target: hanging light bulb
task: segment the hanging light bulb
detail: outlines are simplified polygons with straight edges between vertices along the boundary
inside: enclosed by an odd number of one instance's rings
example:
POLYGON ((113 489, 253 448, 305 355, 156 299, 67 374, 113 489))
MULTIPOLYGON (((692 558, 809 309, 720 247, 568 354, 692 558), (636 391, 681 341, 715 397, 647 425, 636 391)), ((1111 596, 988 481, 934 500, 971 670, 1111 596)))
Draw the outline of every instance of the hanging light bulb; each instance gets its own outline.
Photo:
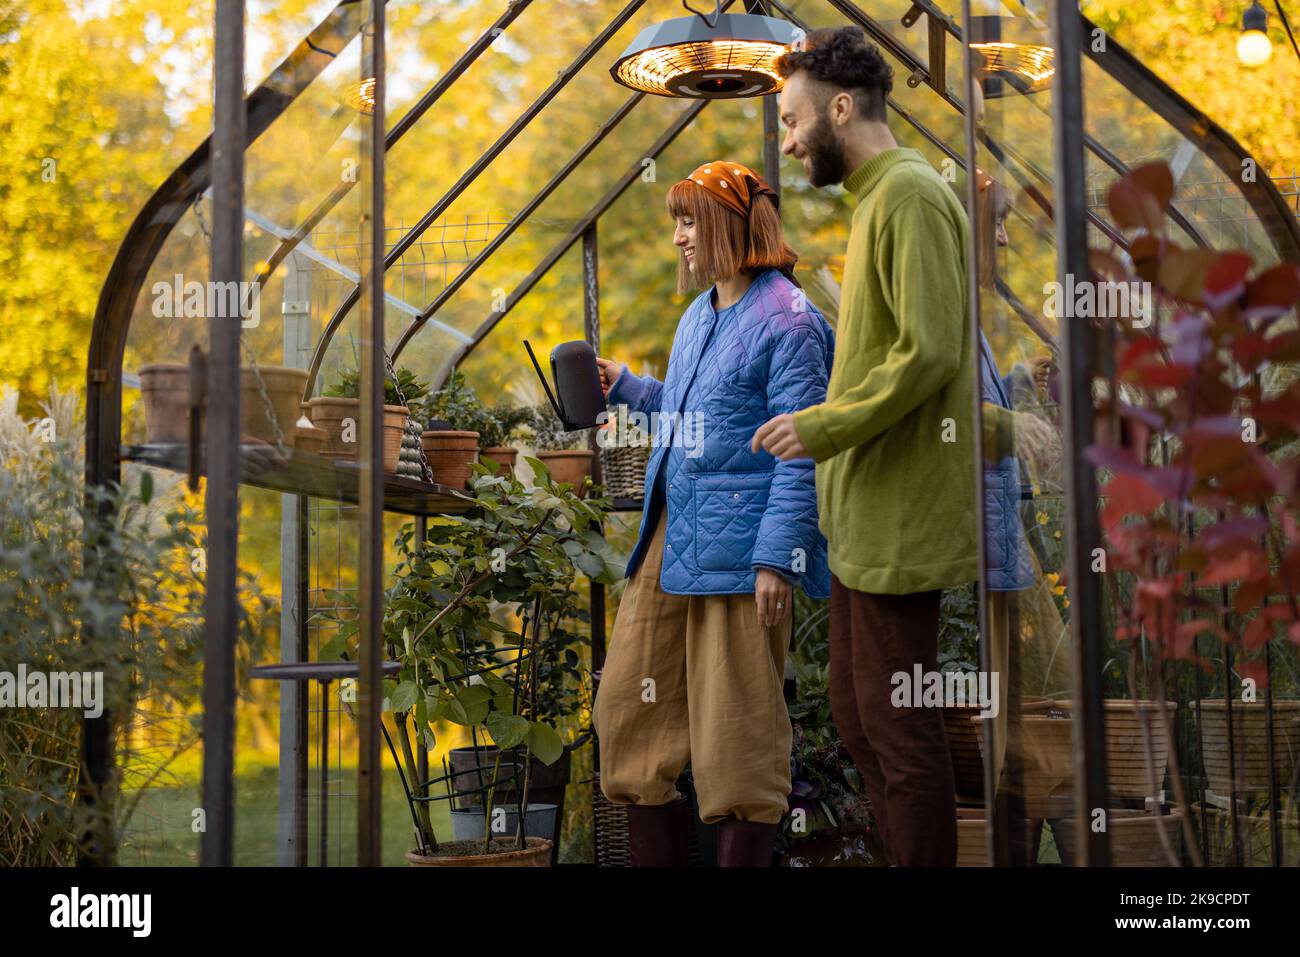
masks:
POLYGON ((706 98, 731 98, 760 96, 779 90, 783 82, 775 67, 775 61, 795 39, 795 28, 786 21, 761 15, 716 13, 711 20, 699 15, 673 19, 643 29, 610 69, 614 80, 632 89, 664 96, 706 98))
POLYGON ((1271 42, 1266 32, 1268 23, 1267 11, 1260 5, 1259 0, 1253 0, 1252 5, 1244 12, 1242 20, 1242 32, 1237 41, 1237 55, 1240 62, 1249 67, 1257 67, 1270 60, 1272 49, 1271 42))

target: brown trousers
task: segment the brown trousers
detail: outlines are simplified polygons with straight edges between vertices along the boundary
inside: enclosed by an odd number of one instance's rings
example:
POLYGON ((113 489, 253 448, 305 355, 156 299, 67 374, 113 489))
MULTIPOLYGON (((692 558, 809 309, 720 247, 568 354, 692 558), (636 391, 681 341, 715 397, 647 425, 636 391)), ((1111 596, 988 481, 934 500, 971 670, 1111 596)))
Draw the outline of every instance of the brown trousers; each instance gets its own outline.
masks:
POLYGON ((666 522, 661 515, 643 563, 625 587, 594 707, 593 719, 600 742, 601 787, 608 800, 619 804, 664 805, 679 796, 674 783, 689 761, 702 820, 709 824, 728 817, 763 823, 778 823, 788 808, 792 731, 783 694, 784 660, 793 622, 788 607, 782 624, 771 628, 759 626, 754 595, 673 595, 659 586, 666 522))
POLYGON ((873 594, 852 590, 834 578, 830 610, 830 695, 832 712, 839 734, 861 775, 875 815, 878 836, 889 862, 903 866, 955 866, 956 857, 956 812, 954 780, 941 708, 893 706, 891 675, 902 671, 911 676, 918 662, 923 672, 936 672, 940 591, 901 595, 873 594))

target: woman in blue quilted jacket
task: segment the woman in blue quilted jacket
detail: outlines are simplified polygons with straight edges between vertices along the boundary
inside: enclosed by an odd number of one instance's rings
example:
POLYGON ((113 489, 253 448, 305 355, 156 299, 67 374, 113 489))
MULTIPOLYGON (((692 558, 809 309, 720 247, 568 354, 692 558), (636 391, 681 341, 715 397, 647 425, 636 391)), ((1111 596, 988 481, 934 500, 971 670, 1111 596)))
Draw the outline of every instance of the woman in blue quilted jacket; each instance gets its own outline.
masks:
POLYGON ((689 761, 702 821, 718 824, 718 863, 723 866, 768 866, 790 789, 791 726, 782 691, 794 586, 817 598, 830 594, 825 540, 818 532, 813 460, 779 461, 765 451, 751 452, 750 437, 768 419, 824 401, 834 342, 829 326, 792 277, 795 255, 784 241, 774 191, 753 170, 729 161, 708 162, 669 189, 667 203, 679 252, 679 291, 703 288, 679 321, 664 382, 634 374, 615 360, 598 359, 609 403, 651 418, 653 447, 647 468, 644 512, 595 705, 602 789, 611 802, 627 805, 633 866, 683 866, 689 808, 675 784, 689 761))

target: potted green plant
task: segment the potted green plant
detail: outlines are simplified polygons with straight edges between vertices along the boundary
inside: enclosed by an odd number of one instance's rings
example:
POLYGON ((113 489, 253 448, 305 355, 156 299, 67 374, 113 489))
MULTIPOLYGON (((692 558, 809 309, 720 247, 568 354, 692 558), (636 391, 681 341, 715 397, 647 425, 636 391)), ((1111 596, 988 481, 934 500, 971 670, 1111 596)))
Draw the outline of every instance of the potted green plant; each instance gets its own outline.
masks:
POLYGON ((593 454, 588 443, 589 430, 566 431, 550 405, 540 404, 530 410, 528 425, 537 454, 537 458, 545 462, 550 473, 557 481, 571 485, 581 494, 592 471, 593 454))
POLYGON ((480 448, 480 460, 487 460, 500 469, 513 470, 520 450, 510 445, 531 420, 531 409, 501 402, 486 411, 482 419, 479 438, 480 448))
POLYGON ((554 766, 566 751, 556 727, 556 713, 571 690, 546 672, 559 660, 573 664, 565 624, 576 568, 601 582, 615 581, 615 557, 598 529, 608 502, 584 500, 552 479, 541 461, 532 460, 536 485, 526 485, 510 474, 489 474, 486 466, 475 465, 471 487, 478 506, 461 516, 430 518, 426 540, 418 542, 410 525, 399 534, 395 581, 387 594, 384 634, 390 653, 402 668, 386 685, 385 709, 394 724, 393 756, 404 774, 417 846, 406 857, 414 866, 545 866, 550 860, 551 840, 526 837, 524 826, 511 836, 492 830, 506 815, 493 814, 505 782, 519 821, 527 822, 536 765, 554 766), (484 786, 464 775, 452 774, 445 797, 452 800, 471 792, 481 794, 483 835, 471 842, 438 842, 430 822, 428 801, 444 797, 422 793, 415 756, 418 746, 433 747, 436 722, 463 725, 494 744, 484 786), (520 617, 519 627, 498 621, 496 613, 512 607, 520 617))
POLYGON ((791 655, 796 691, 788 706, 793 734, 792 792, 789 800, 791 813, 786 817, 777 845, 784 866, 867 865, 881 857, 870 827, 870 806, 858 772, 842 744, 832 716, 829 701, 829 646, 827 605, 796 592, 794 613, 800 626, 791 655))
POLYGON ((431 394, 421 410, 427 428, 421 435, 421 441, 434 482, 462 489, 467 485, 478 457, 480 433, 488 428, 488 413, 473 389, 454 369, 441 389, 431 394))
MULTIPOLYGON (((323 394, 310 400, 311 421, 315 427, 324 429, 328 435, 322 453, 333 458, 356 459, 359 444, 356 428, 360 415, 360 371, 356 368, 344 368, 338 380, 324 390, 323 394)), ((409 404, 418 401, 428 388, 417 380, 413 372, 404 367, 396 370, 396 378, 386 374, 383 437, 383 460, 385 473, 396 472, 401 450, 402 438, 410 412, 409 404)))

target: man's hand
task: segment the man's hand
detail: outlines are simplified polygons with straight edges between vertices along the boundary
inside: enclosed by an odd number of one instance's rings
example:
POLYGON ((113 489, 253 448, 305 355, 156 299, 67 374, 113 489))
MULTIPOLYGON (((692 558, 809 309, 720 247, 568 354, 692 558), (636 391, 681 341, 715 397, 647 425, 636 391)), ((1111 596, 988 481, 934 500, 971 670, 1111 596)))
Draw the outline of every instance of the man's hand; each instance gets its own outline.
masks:
POLYGON ((755 595, 760 626, 769 627, 779 624, 790 611, 792 596, 792 585, 776 572, 768 568, 759 567, 756 572, 755 595))
POLYGON ((597 356, 597 363, 600 375, 603 393, 607 398, 611 388, 626 369, 625 365, 616 361, 597 356))
POLYGON ((751 451, 756 453, 761 447, 782 461, 807 457, 809 453, 804 446, 795 428, 793 414, 787 413, 776 416, 761 426, 755 433, 751 442, 751 451))

